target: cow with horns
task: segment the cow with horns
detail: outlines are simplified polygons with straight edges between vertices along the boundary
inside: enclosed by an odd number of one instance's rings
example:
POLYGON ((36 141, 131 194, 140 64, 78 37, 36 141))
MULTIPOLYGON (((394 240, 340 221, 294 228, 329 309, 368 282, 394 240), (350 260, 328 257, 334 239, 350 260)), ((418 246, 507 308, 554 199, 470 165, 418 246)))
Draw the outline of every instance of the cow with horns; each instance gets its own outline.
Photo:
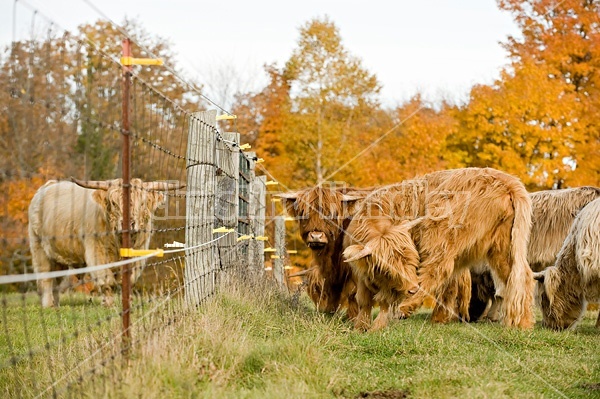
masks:
MULTIPOLYGON (((69 267, 93 266, 106 264, 119 260, 123 214, 123 188, 122 179, 103 181, 81 181, 73 178, 73 182, 52 180, 47 182, 36 192, 29 206, 29 236, 34 272, 40 273, 63 269, 69 267)), ((151 237, 153 215, 157 208, 163 204, 165 199, 163 191, 178 189, 183 185, 164 182, 145 182, 134 177, 130 183, 131 246, 136 249, 148 249, 151 237)), ((104 293, 103 302, 108 305, 113 304, 112 287, 116 284, 113 272, 109 269, 91 272, 95 289, 104 293)), ((53 279, 44 278, 37 281, 43 307, 59 306, 58 289, 53 279)), ((133 268, 132 283, 140 276, 142 267, 133 268)))
POLYGON ((342 307, 346 307, 348 317, 353 318, 357 313, 357 307, 354 299, 355 287, 349 265, 343 262, 342 255, 342 247, 344 232, 348 225, 356 202, 367 195, 372 189, 368 188, 364 189, 320 185, 311 188, 289 193, 284 193, 277 195, 282 199, 287 212, 296 219, 299 225, 301 237, 312 253, 312 267, 304 273, 308 280, 307 291, 319 311, 331 313, 342 307))
MULTIPOLYGON (((320 311, 333 312, 345 306, 348 318, 354 318, 358 312, 355 296, 356 286, 351 267, 343 260, 344 240, 346 232, 355 211, 363 199, 378 188, 363 188, 332 187, 321 185, 290 193, 278 194, 283 200, 287 213, 297 219, 302 239, 312 251, 312 267, 301 274, 305 276, 308 294, 320 311)), ((424 201, 426 192, 433 190, 455 172, 455 170, 445 170, 430 173, 414 179, 400 183, 404 187, 412 187, 403 191, 404 196, 402 199, 405 215, 414 218, 423 214, 425 208, 424 201), (418 194, 412 191, 417 190, 418 194)), ((463 279, 470 276, 457 276, 457 284, 463 281, 462 285, 451 287, 443 298, 450 307, 456 307, 450 303, 457 297, 462 298, 466 295, 470 295, 470 279, 465 283, 463 279), (469 292, 459 292, 458 289, 463 290, 466 284, 469 292)), ((446 321, 455 313, 447 311, 448 306, 436 306, 433 317, 434 321, 446 321)), ((461 304, 470 302, 468 298, 458 300, 461 304)), ((466 316, 467 307, 461 311, 461 316, 466 316)))
POLYGON ((534 284, 531 270, 527 262, 527 245, 531 224, 531 201, 524 186, 517 178, 493 169, 466 168, 454 170, 437 188, 424 194, 416 191, 415 196, 425 195, 415 203, 426 205, 426 209, 413 219, 407 218, 403 209, 405 196, 397 193, 405 187, 387 186, 375 191, 362 201, 347 229, 344 257, 350 263, 357 280, 357 300, 359 312, 354 325, 360 330, 385 328, 391 307, 397 305, 401 316, 408 317, 421 305, 426 297, 442 298, 456 274, 484 260, 488 263, 498 283, 497 295, 504 298, 502 312, 504 324, 525 329, 532 328, 535 321, 532 312, 534 284), (380 313, 371 325, 371 309, 376 300, 380 303, 380 313))
MULTIPOLYGON (((580 211, 572 225, 568 234, 558 254, 556 264, 540 272, 534 273, 534 277, 538 282, 538 300, 542 310, 543 325, 551 329, 560 330, 574 327, 581 318, 586 309, 587 302, 600 301, 600 198, 591 202, 580 211)), ((600 315, 595 326, 600 328, 600 315)))

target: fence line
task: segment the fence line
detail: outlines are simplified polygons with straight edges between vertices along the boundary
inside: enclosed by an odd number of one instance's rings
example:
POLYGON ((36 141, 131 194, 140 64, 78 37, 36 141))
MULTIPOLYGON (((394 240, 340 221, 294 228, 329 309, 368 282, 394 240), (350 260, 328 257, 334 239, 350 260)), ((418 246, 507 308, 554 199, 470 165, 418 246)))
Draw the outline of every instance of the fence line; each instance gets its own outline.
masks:
MULTIPOLYGON (((158 258, 155 253, 124 260, 110 258, 105 264, 69 265, 72 269, 32 273, 32 259, 28 256, 26 205, 22 218, 4 219, 10 212, 0 209, 0 228, 13 228, 0 245, 0 334, 0 395, 9 397, 64 396, 83 396, 87 383, 114 384, 119 380, 112 365, 127 351, 125 346, 113 345, 124 335, 119 323, 125 314, 132 319, 127 331, 134 347, 161 329, 194 311, 229 282, 232 276, 264 276, 264 253, 266 177, 254 174, 256 154, 241 152, 239 133, 222 133, 219 129, 215 111, 193 112, 199 105, 185 106, 164 94, 170 91, 155 87, 156 81, 145 69, 132 73, 129 129, 121 120, 121 70, 110 50, 90 41, 67 36, 38 43, 33 40, 14 44, 5 66, 10 72, 7 91, 12 95, 0 100, 11 111, 11 130, 8 136, 14 143, 20 164, 6 164, 25 177, 24 186, 31 193, 49 179, 63 180, 66 176, 77 176, 85 180, 111 181, 112 188, 122 189, 122 184, 114 179, 125 155, 120 155, 120 134, 130 133, 131 176, 147 182, 166 181, 187 183, 185 192, 162 192, 154 195, 152 190, 142 189, 140 195, 166 203, 158 207, 148 227, 123 226, 114 231, 96 231, 85 238, 98 244, 107 242, 123 230, 131 230, 132 248, 163 248, 165 243, 183 240, 184 248, 159 251, 165 256, 158 258), (134 275, 141 275, 133 285, 134 291, 129 310, 124 311, 118 299, 114 305, 102 306, 91 292, 102 288, 102 280, 122 281, 122 265, 133 265, 134 275), (60 303, 58 309, 43 309, 33 283, 42 279, 55 280, 53 293, 60 303), (44 132, 47 145, 37 148, 40 132, 44 132)), ((44 236, 50 246, 69 241, 83 242, 84 238, 78 234, 44 236)), ((132 224, 144 220, 135 204, 131 212, 132 224)), ((76 203, 66 209, 72 216, 76 203)))

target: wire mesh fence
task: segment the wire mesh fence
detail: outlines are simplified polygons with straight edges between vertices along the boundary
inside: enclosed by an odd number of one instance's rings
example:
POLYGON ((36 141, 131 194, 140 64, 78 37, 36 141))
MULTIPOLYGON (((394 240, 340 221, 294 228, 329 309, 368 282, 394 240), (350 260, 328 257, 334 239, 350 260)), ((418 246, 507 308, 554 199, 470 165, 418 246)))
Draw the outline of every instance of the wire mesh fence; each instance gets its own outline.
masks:
MULTIPOLYGON (((0 396, 5 397, 78 397, 84 395, 84 382, 93 379, 104 385, 117 382, 119 378, 111 364, 126 359, 123 353, 202 304, 234 275, 243 277, 262 273, 265 206, 265 178, 254 174, 255 155, 240 150, 239 134, 219 131, 216 111, 195 112, 201 104, 168 74, 145 67, 134 70, 129 87, 128 127, 123 124, 122 68, 114 45, 94 39, 95 32, 57 35, 49 30, 46 36, 14 42, 0 57, 0 107, 6 111, 0 119, 1 152, 0 171, 0 396), (124 184, 120 177, 123 165, 122 136, 129 136, 132 179, 124 184), (131 269, 132 294, 130 306, 123 310, 122 270, 125 266, 131 269), (123 231, 130 236, 130 247, 123 247, 123 231), (130 201, 122 199, 126 190, 130 201), (124 331, 124 316, 129 319, 124 331)), ((134 52, 145 53, 134 45, 134 52)))

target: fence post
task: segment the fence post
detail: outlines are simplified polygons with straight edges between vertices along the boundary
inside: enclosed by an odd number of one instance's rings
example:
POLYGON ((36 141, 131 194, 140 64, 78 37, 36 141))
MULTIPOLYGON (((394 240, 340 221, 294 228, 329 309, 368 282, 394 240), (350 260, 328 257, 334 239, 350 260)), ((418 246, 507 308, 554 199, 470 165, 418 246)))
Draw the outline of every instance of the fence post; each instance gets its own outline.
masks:
MULTIPOLYGON (((237 231, 238 224, 239 190, 238 186, 239 176, 239 150, 237 146, 239 142, 239 134, 235 133, 223 133, 223 140, 217 140, 216 146, 217 150, 218 166, 217 173, 216 214, 216 223, 224 227, 237 231)), ((237 262, 237 252, 236 250, 237 238, 236 234, 231 233, 217 241, 217 245, 221 272, 226 276, 230 275, 237 262)), ((219 285, 223 282, 219 278, 219 285)))
POLYGON ((285 280, 284 259, 286 254, 285 245, 285 220, 283 216, 276 216, 274 220, 275 226, 275 231, 274 244, 276 250, 272 264, 273 264, 273 275, 277 283, 281 288, 285 287, 285 280))
POLYGON ((187 157, 186 220, 185 240, 186 254, 184 277, 186 303, 191 306, 198 305, 207 297, 213 294, 215 287, 215 243, 206 244, 213 240, 216 175, 215 155, 216 135, 216 110, 195 113, 190 116, 189 125, 187 157))
MULTIPOLYGON (((249 213, 253 216, 252 223, 252 227, 255 237, 263 237, 265 233, 266 195, 266 176, 254 176, 251 187, 251 191, 249 209, 249 213)), ((255 275, 261 277, 264 275, 264 241, 260 240, 253 240, 249 248, 248 261, 250 271, 255 275)))
MULTIPOLYGON (((257 236, 253 223, 253 218, 255 214, 255 210, 253 207, 253 183, 255 178, 256 156, 255 152, 250 151, 245 153, 249 163, 249 169, 247 172, 248 183, 247 190, 247 197, 248 201, 247 206, 247 217, 246 221, 248 224, 248 228, 249 232, 255 236, 257 236)), ((248 241, 248 245, 246 246, 245 261, 248 266, 250 265, 255 252, 253 242, 256 240, 248 241)))
MULTIPOLYGON (((131 66, 122 66, 123 73, 122 78, 122 182, 122 236, 121 243, 123 248, 131 248, 131 237, 130 232, 131 226, 130 219, 131 215, 130 204, 131 193, 130 188, 130 163, 131 159, 130 138, 130 90, 132 70, 131 66)), ((131 277, 131 264, 124 264, 122 268, 121 284, 122 298, 122 350, 126 358, 129 354, 129 347, 131 343, 130 323, 131 277)), ((122 41, 122 47, 123 57, 132 57, 130 39, 127 38, 122 41)))

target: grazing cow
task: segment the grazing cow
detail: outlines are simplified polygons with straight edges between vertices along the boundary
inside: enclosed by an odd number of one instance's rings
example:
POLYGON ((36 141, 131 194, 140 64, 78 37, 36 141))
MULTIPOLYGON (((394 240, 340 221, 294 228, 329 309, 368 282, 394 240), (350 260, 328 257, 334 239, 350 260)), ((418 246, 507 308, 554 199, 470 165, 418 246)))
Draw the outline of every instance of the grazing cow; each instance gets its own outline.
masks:
MULTIPOLYGON (((351 318, 355 317, 358 310, 355 298, 355 284, 350 266, 343 259, 343 246, 345 232, 360 201, 377 188, 334 188, 318 186, 296 192, 280 194, 288 214, 297 219, 303 241, 311 249, 313 262, 318 274, 308 276, 307 292, 319 310, 325 312, 335 312, 343 303, 347 303, 347 315, 351 318)), ((431 173, 414 180, 424 192, 433 189, 453 173, 453 169, 431 173)), ((413 197, 411 193, 405 200, 407 204, 407 212, 415 216, 425 208, 414 201, 418 199, 413 197)))
POLYGON ((427 206, 424 216, 407 220, 402 196, 398 196, 396 186, 388 186, 375 191, 361 202, 348 228, 344 256, 346 261, 350 262, 357 281, 357 301, 360 309, 354 325, 357 329, 366 330, 371 324, 371 311, 374 301, 380 302, 380 313, 371 326, 372 331, 387 326, 390 307, 398 302, 401 315, 407 317, 419 308, 428 294, 440 299, 456 273, 486 259, 500 286, 497 295, 504 297, 502 317, 505 324, 525 329, 532 328, 534 321, 532 307, 534 284, 531 270, 527 263, 527 242, 531 225, 531 202, 525 187, 517 178, 493 169, 468 168, 456 170, 434 190, 426 194, 424 201, 417 202, 427 206))
MULTIPOLYGON (((600 198, 591 202, 579 212, 558 254, 555 265, 534 274, 534 278, 539 281, 538 300, 542 310, 543 320, 543 325, 549 328, 559 330, 574 327, 581 318, 586 309, 587 302, 600 301, 600 198)), ((600 316, 595 326, 600 328, 600 316)))
MULTIPOLYGON (((74 182, 52 180, 43 185, 35 194, 29 206, 29 236, 34 272, 39 273, 72 267, 91 266, 106 264, 120 259, 120 232, 122 225, 122 179, 97 182, 85 182, 74 179, 74 182)), ((143 182, 139 179, 131 179, 130 199, 131 231, 131 247, 138 249, 147 249, 151 239, 153 213, 164 201, 163 191, 182 187, 173 183, 157 182, 143 182)), ((113 273, 109 268, 91 273, 94 281, 94 287, 104 293, 103 302, 108 305, 113 303, 111 287, 116 284, 113 273)), ((37 281, 43 307, 58 306, 59 289, 55 285, 53 279, 42 279, 37 281)), ((141 266, 133 269, 132 282, 141 274, 141 266)))
MULTIPOLYGON (((530 197, 532 202, 532 225, 528 248, 528 263, 535 273, 543 270, 554 263, 565 238, 568 234, 573 221, 581 209, 590 202, 600 197, 600 188, 592 187, 580 187, 558 190, 547 190, 531 193, 530 197)), ((469 309, 470 320, 475 321, 481 318, 489 310, 488 317, 493 320, 497 318, 495 310, 497 308, 494 300, 495 288, 493 279, 487 267, 472 270, 472 294, 469 309)))

